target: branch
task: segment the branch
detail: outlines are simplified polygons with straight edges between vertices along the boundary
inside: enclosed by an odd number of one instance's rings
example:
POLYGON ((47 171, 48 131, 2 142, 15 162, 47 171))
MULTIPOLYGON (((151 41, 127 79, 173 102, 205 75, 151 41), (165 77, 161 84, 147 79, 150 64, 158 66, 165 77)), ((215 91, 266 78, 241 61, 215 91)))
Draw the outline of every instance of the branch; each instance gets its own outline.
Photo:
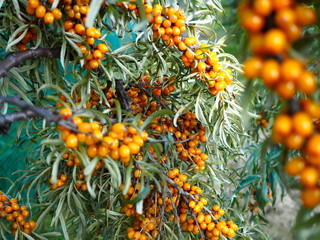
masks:
POLYGON ((128 95, 124 88, 124 84, 123 80, 118 79, 114 82, 116 83, 115 90, 116 88, 116 94, 120 102, 121 107, 126 111, 130 111, 132 110, 131 105, 131 99, 128 95))
POLYGON ((31 49, 14 53, 8 57, 0 63, 0 78, 6 76, 10 70, 10 69, 19 65, 20 63, 29 59, 36 59, 41 57, 54 58, 59 58, 60 54, 60 48, 39 48, 35 49, 31 49))
POLYGON ((63 126, 71 130, 77 131, 76 126, 72 122, 68 120, 64 120, 57 114, 53 114, 48 108, 38 107, 23 101, 18 97, 0 97, 0 109, 4 103, 9 103, 21 108, 21 111, 14 112, 8 114, 0 115, 0 134, 6 135, 12 123, 17 121, 24 120, 29 120, 36 117, 42 117, 50 122, 54 122, 55 124, 63 126))

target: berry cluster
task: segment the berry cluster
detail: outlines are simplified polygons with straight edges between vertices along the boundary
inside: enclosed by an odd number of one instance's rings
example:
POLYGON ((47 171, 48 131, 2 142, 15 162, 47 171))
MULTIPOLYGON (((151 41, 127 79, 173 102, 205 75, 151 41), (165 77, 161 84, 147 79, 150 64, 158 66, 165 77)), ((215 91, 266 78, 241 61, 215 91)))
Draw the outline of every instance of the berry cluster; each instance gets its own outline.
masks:
POLYGON ((308 207, 314 207, 320 203, 320 186, 319 188, 320 173, 319 169, 320 165, 320 136, 319 132, 320 105, 308 99, 302 99, 299 103, 295 103, 286 110, 275 119, 273 131, 273 140, 276 142, 280 142, 285 144, 288 149, 297 149, 302 150, 301 156, 294 157, 286 163, 285 169, 288 174, 292 176, 299 176, 301 184, 303 185, 303 191, 301 195, 302 202, 308 207))
MULTIPOLYGON (((311 208, 316 206, 320 204, 320 188, 318 184, 320 178, 319 161, 315 160, 317 158, 313 158, 312 155, 306 155, 306 157, 302 157, 298 156, 294 157, 287 162, 285 168, 288 175, 294 176, 298 176, 300 181, 304 188, 301 194, 301 199, 304 205, 311 208)), ((310 152, 310 145, 315 143, 311 142, 315 140, 319 141, 320 135, 318 134, 312 137, 311 137, 307 146, 305 150, 310 152)), ((319 147, 319 142, 317 144, 319 147)))
POLYGON ((30 212, 28 211, 26 206, 20 206, 18 203, 17 199, 13 198, 9 200, 7 196, 4 194, 0 192, 0 218, 4 219, 8 222, 12 222, 12 233, 15 237, 17 230, 22 231, 27 234, 28 234, 36 228, 36 224, 33 220, 27 221, 26 222, 26 218, 30 215, 30 212))
POLYGON ((260 117, 256 122, 256 124, 262 126, 263 128, 267 128, 268 126, 268 121, 264 115, 263 113, 258 113, 259 118, 260 117))
MULTIPOLYGON (((206 82, 211 93, 215 96, 219 91, 223 91, 226 87, 232 83, 232 77, 230 69, 223 69, 219 62, 216 52, 210 51, 210 47, 206 44, 198 44, 198 38, 191 36, 184 38, 182 34, 186 31, 186 24, 185 22, 186 18, 182 9, 175 9, 172 7, 164 7, 159 4, 152 5, 145 3, 144 7, 147 19, 149 19, 149 22, 153 31, 153 38, 157 39, 161 38, 169 47, 176 46, 182 53, 182 61, 184 65, 191 68, 193 72, 198 72, 197 77, 206 82)), ((137 12, 139 12, 137 6, 133 4, 128 4, 118 3, 118 5, 125 9, 133 9, 137 12)))
MULTIPOLYGON (((36 41, 37 39, 37 33, 35 29, 33 28, 32 28, 28 29, 28 30, 23 38, 20 43, 17 44, 17 46, 21 52, 22 51, 29 49, 29 46, 27 44, 31 45, 29 44, 33 41, 36 41)), ((19 33, 17 37, 18 38, 22 33, 19 33)))
POLYGON ((298 4, 293 0, 281 1, 273 1, 267 0, 263 1, 259 0, 249 1, 245 0, 239 8, 239 14, 241 23, 245 29, 249 31, 251 49, 256 56, 249 58, 244 64, 244 74, 248 79, 261 78, 266 86, 276 91, 282 97, 286 99, 291 99, 297 90, 307 94, 312 94, 316 89, 316 80, 312 72, 307 71, 304 63, 297 59, 288 56, 288 52, 292 43, 301 37, 302 26, 310 25, 316 21, 316 15, 314 9, 298 4))
MULTIPOLYGON (((199 195, 202 194, 202 189, 196 186, 192 186, 187 182, 188 178, 187 175, 180 173, 177 168, 167 172, 168 180, 167 185, 170 192, 170 197, 164 197, 161 193, 157 192, 153 194, 149 194, 146 199, 148 199, 146 206, 144 206, 142 215, 137 214, 133 204, 125 204, 120 210, 128 216, 134 216, 133 226, 127 229, 129 239, 150 239, 150 235, 154 238, 158 236, 160 228, 161 219, 159 217, 163 208, 169 221, 174 221, 180 224, 182 231, 189 232, 198 235, 207 236, 202 239, 219 239, 220 234, 226 237, 235 237, 235 232, 239 227, 231 221, 219 220, 226 212, 217 205, 213 206, 211 210, 206 207, 208 203, 207 199, 199 195), (153 199, 149 199, 153 196, 157 196, 153 199), (176 214, 174 213, 176 209, 176 214)), ((140 188, 140 182, 130 186, 128 192, 123 198, 127 200, 132 200, 137 196, 140 188)), ((152 191, 157 191, 152 184, 151 187, 152 191)), ((134 177, 139 177, 141 170, 135 172, 140 173, 134 177)), ((120 188, 123 189, 123 184, 120 188)))
MULTIPOLYGON (((47 4, 47 3, 44 5, 40 4, 40 1, 38 0, 28 0, 28 3, 26 8, 26 12, 30 15, 36 15, 37 18, 43 19, 44 22, 49 25, 53 23, 55 19, 58 20, 62 18, 62 13, 60 9, 58 8, 54 8, 56 9, 49 10, 50 8, 46 6, 47 4)), ((48 4, 52 4, 55 1, 53 0, 48 0, 48 4)))
POLYGON ((55 184, 53 184, 53 181, 51 177, 49 180, 50 184, 52 184, 52 189, 55 190, 62 187, 66 185, 66 182, 68 178, 66 175, 62 174, 61 174, 55 184))
POLYGON ((273 141, 277 143, 283 143, 287 148, 292 149, 298 149, 302 147, 306 139, 312 135, 314 130, 314 125, 312 120, 312 116, 302 109, 302 111, 298 111, 293 113, 288 110, 283 112, 275 118, 273 129, 273 141))
MULTIPOLYGON (((77 42, 77 44, 80 49, 81 53, 85 56, 85 60, 84 64, 87 69, 95 69, 99 67, 104 56, 109 50, 108 46, 103 43, 99 43, 95 45, 97 39, 101 38, 101 31, 94 27, 85 28, 84 24, 86 23, 86 17, 89 11, 90 0, 80 0, 75 3, 71 0, 64 0, 59 2, 58 7, 49 11, 49 7, 48 4, 52 4, 54 0, 49 0, 47 4, 41 5, 39 0, 28 0, 28 4, 26 10, 28 14, 32 15, 36 15, 37 18, 43 18, 45 23, 52 24, 56 18, 56 20, 61 19, 65 15, 67 19, 63 24, 64 30, 70 33, 79 35, 85 40, 86 44, 77 42), (64 13, 65 14, 60 10, 63 9, 64 13)), ((24 45, 21 49, 25 49, 24 45)))
POLYGON ((178 120, 179 125, 176 128, 173 124, 171 119, 167 118, 155 119, 153 124, 150 127, 160 133, 163 132, 168 132, 172 133, 175 141, 176 150, 178 153, 178 157, 184 161, 191 163, 195 163, 197 171, 202 171, 205 167, 205 162, 208 158, 207 154, 203 153, 199 146, 200 142, 206 142, 205 130, 204 126, 197 121, 195 113, 187 112, 181 116, 178 120))
MULTIPOLYGON (((80 144, 87 146, 86 154, 91 158, 96 157, 94 156, 105 157, 108 155, 115 160, 119 160, 127 164, 130 160, 131 154, 138 154, 148 137, 148 135, 145 131, 140 134, 133 126, 126 127, 126 125, 122 123, 117 123, 113 124, 110 130, 103 133, 102 130, 103 126, 97 122, 85 122, 79 117, 73 117, 71 121, 77 126, 78 133, 65 128, 59 128, 62 130, 61 134, 61 138, 65 143, 67 148, 74 149, 80 144)), ((71 118, 72 114, 71 110, 67 108, 64 108, 59 112, 63 119, 67 119, 71 118)))

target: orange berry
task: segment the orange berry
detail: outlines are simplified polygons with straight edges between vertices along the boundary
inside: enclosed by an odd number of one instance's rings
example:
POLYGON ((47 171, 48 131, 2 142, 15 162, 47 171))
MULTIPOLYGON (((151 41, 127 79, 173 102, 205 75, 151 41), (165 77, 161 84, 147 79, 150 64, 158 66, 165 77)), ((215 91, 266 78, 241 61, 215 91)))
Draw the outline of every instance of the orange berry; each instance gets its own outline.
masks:
POLYGON ((312 94, 317 88, 317 84, 316 77, 312 73, 308 71, 304 71, 299 79, 296 83, 297 84, 297 88, 301 91, 307 94, 312 94))
POLYGON ((280 77, 280 65, 278 62, 278 61, 271 59, 267 59, 263 64, 261 72, 261 76, 266 86, 271 87, 277 83, 279 81, 280 77))
POLYGON ((311 135, 313 131, 313 124, 312 120, 307 113, 303 112, 296 112, 292 117, 293 130, 298 134, 305 138, 311 135))
POLYGON ((319 173, 317 169, 313 167, 309 166, 307 166, 301 171, 300 175, 300 179, 301 183, 305 185, 307 187, 315 187, 317 185, 319 178, 319 173))
POLYGON ((273 132, 280 135, 285 136, 289 135, 293 127, 293 124, 291 119, 288 115, 284 114, 280 114, 282 115, 277 116, 274 123, 273 132))
POLYGON ((58 20, 62 18, 62 13, 60 9, 56 8, 52 10, 51 11, 54 16, 54 18, 58 20))
POLYGON ((301 199, 304 205, 310 208, 312 208, 316 206, 320 203, 320 189, 319 187, 316 187, 312 188, 307 188, 303 190, 301 195, 301 199))
POLYGON ((264 47, 266 51, 272 54, 279 54, 284 52, 288 47, 287 39, 285 33, 282 31, 278 29, 271 29, 267 31, 267 32, 264 39, 264 47))
POLYGON ((75 25, 75 32, 80 35, 81 35, 85 34, 86 30, 84 26, 83 25, 78 23, 78 24, 75 25))
POLYGON ((252 79, 260 76, 261 71, 263 66, 263 62, 261 58, 257 57, 252 57, 245 61, 243 69, 244 73, 244 74, 248 79, 252 79))
POLYGON ((102 54, 106 54, 104 53, 108 52, 109 49, 107 45, 102 43, 100 43, 97 45, 97 49, 101 51, 102 54))
POLYGON ((96 145, 92 145, 88 147, 87 151, 87 155, 92 158, 93 158, 98 155, 98 147, 96 145))
POLYGON ((39 5, 36 9, 35 14, 36 12, 36 17, 39 18, 44 18, 46 13, 46 7, 42 5, 39 5))
POLYGON ((78 146, 78 140, 75 134, 69 134, 66 140, 66 146, 69 148, 77 148, 78 146))
POLYGON ((313 24, 316 20, 317 17, 316 14, 315 10, 304 5, 297 5, 295 9, 295 12, 297 17, 297 21, 300 25, 304 26, 313 24))
POLYGON ((271 14, 272 10, 273 12, 272 4, 271 0, 255 0, 253 3, 253 8, 254 12, 263 17, 265 17, 271 14))
POLYGON ((54 21, 54 17, 53 13, 49 12, 47 12, 44 17, 44 22, 49 25, 50 23, 51 25, 54 21))
POLYGON ((304 168, 305 168, 306 164, 305 160, 301 157, 295 157, 286 163, 285 168, 286 173, 292 176, 295 176, 300 174, 304 168))

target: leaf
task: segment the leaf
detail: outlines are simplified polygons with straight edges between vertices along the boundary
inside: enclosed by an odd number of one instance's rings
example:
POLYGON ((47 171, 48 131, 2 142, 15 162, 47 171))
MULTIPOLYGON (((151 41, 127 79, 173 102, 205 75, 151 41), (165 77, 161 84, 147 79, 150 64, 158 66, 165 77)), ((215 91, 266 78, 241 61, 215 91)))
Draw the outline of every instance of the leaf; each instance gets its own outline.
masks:
POLYGON ((63 39, 60 53, 60 61, 63 68, 64 70, 65 68, 65 63, 66 47, 66 43, 65 39, 63 39))
POLYGON ((9 39, 7 44, 6 51, 9 51, 11 47, 15 45, 21 41, 25 36, 28 31, 29 26, 27 24, 25 25, 24 25, 20 27, 16 30, 14 31, 9 39), (17 37, 20 32, 21 34, 17 39, 17 37))
POLYGON ((128 191, 131 183, 131 176, 132 170, 133 160, 131 159, 129 164, 126 169, 125 182, 124 187, 122 192, 124 196, 125 195, 129 192, 128 191))
POLYGON ((102 0, 92 0, 90 4, 90 9, 87 16, 86 27, 87 28, 89 28, 93 26, 94 21, 96 18, 103 2, 105 2, 102 0))
POLYGON ((69 240, 68 230, 67 229, 65 221, 62 214, 60 214, 59 218, 61 225, 64 236, 66 240, 69 240))
POLYGON ((134 199, 130 200, 123 200, 125 203, 130 204, 135 204, 144 199, 149 194, 150 190, 150 186, 149 185, 145 185, 147 186, 141 191, 139 193, 134 199))
POLYGON ((27 84, 27 83, 23 77, 21 76, 17 70, 17 68, 12 68, 9 72, 14 79, 26 90, 30 90, 30 88, 27 84))

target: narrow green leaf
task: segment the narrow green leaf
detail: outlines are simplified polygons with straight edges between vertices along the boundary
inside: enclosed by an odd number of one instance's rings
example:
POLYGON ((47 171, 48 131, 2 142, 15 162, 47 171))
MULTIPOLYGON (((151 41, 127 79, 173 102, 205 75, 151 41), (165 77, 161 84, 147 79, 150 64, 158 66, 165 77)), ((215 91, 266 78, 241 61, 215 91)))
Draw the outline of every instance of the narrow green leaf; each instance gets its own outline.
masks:
POLYGON ((124 200, 125 203, 130 204, 135 204, 142 200, 149 194, 150 190, 150 186, 149 185, 145 185, 147 186, 141 191, 139 193, 136 198, 135 198, 131 200, 124 200))
POLYGON ((86 27, 87 28, 92 27, 95 19, 96 19, 97 16, 102 4, 105 1, 101 0, 92 0, 90 4, 90 9, 87 16, 86 27))

